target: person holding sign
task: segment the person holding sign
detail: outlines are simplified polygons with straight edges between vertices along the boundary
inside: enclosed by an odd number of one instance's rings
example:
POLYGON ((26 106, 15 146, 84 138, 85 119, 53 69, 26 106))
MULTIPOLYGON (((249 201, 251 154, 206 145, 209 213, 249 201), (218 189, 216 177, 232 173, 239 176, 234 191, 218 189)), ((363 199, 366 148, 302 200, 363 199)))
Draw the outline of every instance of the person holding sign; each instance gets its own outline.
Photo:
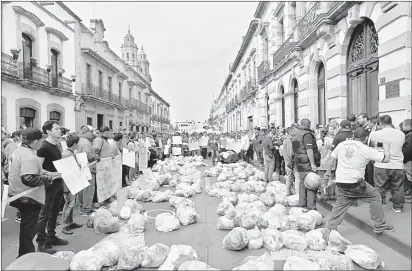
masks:
MULTIPOLYGON (((76 229, 82 227, 82 225, 73 222, 73 211, 76 204, 76 196, 72 194, 65 183, 63 185, 64 198, 65 202, 63 210, 63 227, 62 232, 65 234, 73 234, 72 229, 76 229)), ((71 133, 67 136, 66 143, 68 148, 62 152, 62 158, 66 158, 72 156, 77 161, 76 157, 74 152, 78 149, 79 138, 75 133, 71 133)))
MULTIPOLYGON (((21 218, 19 240, 19 248, 18 257, 35 251, 35 247, 33 243, 33 239, 37 232, 36 228, 42 207, 45 205, 46 197, 45 185, 53 184, 53 180, 61 178, 60 173, 55 173, 47 172, 42 169, 42 165, 35 152, 42 146, 42 134, 40 130, 32 128, 27 128, 22 133, 22 145, 14 151, 10 158, 9 187, 9 196, 13 197, 23 193, 35 187, 39 188, 10 202, 10 205, 18 209, 21 214, 21 218)), ((57 252, 50 247, 39 246, 39 251, 51 254, 57 252)))

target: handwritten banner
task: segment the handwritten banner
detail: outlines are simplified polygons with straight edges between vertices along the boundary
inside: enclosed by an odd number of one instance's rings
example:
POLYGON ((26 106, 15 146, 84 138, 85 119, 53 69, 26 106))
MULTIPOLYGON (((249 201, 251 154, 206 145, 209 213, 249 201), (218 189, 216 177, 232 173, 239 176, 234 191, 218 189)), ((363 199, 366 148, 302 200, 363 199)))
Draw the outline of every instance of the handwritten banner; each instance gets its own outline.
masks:
POLYGON ((91 172, 88 166, 88 162, 87 155, 86 153, 76 153, 76 159, 78 163, 79 163, 82 168, 81 170, 82 174, 86 180, 90 180, 92 179, 91 172))
POLYGON ((193 143, 188 143, 189 149, 189 151, 199 150, 200 149, 199 142, 191 142, 193 143))
POLYGON ((97 194, 97 198, 99 203, 104 201, 116 194, 119 189, 121 189, 122 182, 121 177, 122 179, 122 158, 119 154, 114 158, 109 157, 101 159, 96 166, 96 174, 97 194))

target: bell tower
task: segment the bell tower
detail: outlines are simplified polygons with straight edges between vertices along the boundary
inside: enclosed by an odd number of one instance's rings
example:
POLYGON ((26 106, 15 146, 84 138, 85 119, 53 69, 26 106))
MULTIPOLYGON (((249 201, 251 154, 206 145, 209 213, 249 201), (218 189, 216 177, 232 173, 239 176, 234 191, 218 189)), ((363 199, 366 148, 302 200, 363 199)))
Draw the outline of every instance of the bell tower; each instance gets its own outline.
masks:
POLYGON ((140 51, 138 55, 139 58, 139 62, 142 69, 142 75, 146 77, 151 83, 151 78, 150 74, 149 69, 150 64, 144 51, 143 46, 142 46, 140 51))
POLYGON ((138 47, 135 43, 134 38, 130 33, 130 25, 128 28, 128 33, 125 35, 123 44, 121 45, 122 59, 129 65, 138 72, 140 73, 141 68, 139 63, 138 54, 138 47))

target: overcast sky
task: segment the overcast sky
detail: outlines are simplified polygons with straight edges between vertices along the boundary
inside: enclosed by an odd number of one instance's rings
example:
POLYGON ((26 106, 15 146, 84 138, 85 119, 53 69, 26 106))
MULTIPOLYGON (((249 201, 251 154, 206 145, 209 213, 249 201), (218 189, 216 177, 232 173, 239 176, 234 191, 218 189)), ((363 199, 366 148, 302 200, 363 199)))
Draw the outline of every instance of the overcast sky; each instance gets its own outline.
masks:
POLYGON ((121 56, 120 46, 129 26, 139 48, 143 45, 150 64, 150 72, 152 76, 152 86, 155 91, 171 104, 171 120, 189 120, 203 121, 208 118, 213 98, 218 96, 228 72, 229 62, 233 62, 240 47, 242 38, 246 33, 249 24, 252 19, 258 2, 230 2, 224 3, 214 2, 192 3, 147 3, 124 2, 120 3, 112 2, 63 2, 82 19, 84 24, 89 27, 91 18, 102 19, 106 28, 105 37, 112 49, 121 56))

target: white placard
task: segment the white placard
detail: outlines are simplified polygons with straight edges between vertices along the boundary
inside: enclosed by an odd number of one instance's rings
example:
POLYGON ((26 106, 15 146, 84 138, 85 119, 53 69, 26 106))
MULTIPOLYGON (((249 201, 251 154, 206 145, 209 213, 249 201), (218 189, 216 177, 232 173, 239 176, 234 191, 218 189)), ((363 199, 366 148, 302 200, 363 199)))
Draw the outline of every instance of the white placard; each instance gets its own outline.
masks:
POLYGON ((72 155, 66 158, 55 161, 53 163, 57 171, 62 174, 62 177, 65 183, 72 194, 73 195, 77 194, 77 193, 90 185, 88 181, 83 175, 78 164, 72 155))
POLYGON ((232 146, 232 150, 238 154, 241 152, 241 141, 237 141, 239 142, 234 142, 234 144, 232 146))
POLYGON ((82 175, 87 179, 85 180, 90 180, 92 179, 91 172, 88 166, 88 162, 87 155, 86 153, 76 153, 76 159, 78 163, 79 163, 82 168, 81 169, 82 175))
POLYGON ((125 165, 132 168, 135 168, 136 160, 136 156, 135 152, 130 152, 128 149, 124 148, 123 149, 123 165, 125 165))
POLYGON ((188 143, 189 149, 189 151, 199 150, 200 148, 198 140, 197 142, 188 143))
POLYGON ((172 144, 176 144, 177 145, 182 144, 182 137, 180 136, 173 136, 172 139, 172 144))
POLYGON ((182 153, 182 151, 180 147, 172 147, 172 155, 177 156, 181 155, 182 153))
POLYGON ((208 143, 208 139, 205 137, 201 137, 199 141, 199 145, 202 147, 207 147, 208 143))

